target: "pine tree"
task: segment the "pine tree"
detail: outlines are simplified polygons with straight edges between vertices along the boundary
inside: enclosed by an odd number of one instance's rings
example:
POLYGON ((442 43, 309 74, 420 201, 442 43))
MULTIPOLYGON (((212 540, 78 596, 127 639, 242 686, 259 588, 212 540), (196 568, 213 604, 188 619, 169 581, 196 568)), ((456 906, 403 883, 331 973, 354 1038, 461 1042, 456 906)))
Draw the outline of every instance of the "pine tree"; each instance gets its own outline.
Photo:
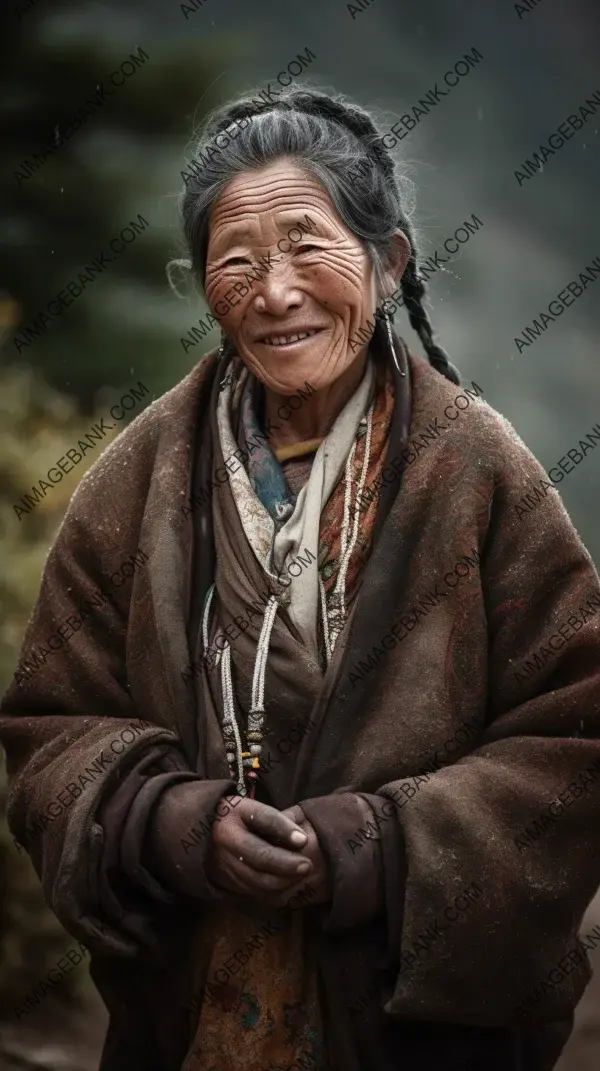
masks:
POLYGON ((146 380, 156 396, 184 375, 196 358, 186 357, 178 341, 195 312, 170 293, 164 267, 170 256, 182 254, 174 200, 182 185, 180 173, 193 122, 200 120, 199 100, 206 109, 218 102, 209 89, 224 58, 220 48, 198 47, 197 41, 177 37, 165 44, 144 14, 139 36, 126 43, 106 45, 67 34, 64 4, 20 0, 6 15, 0 50, 4 128, 3 165, 0 175, 0 233, 5 235, 1 284, 5 292, 0 307, 5 333, 4 360, 40 367, 49 382, 77 396, 90 409, 99 386, 126 387, 134 376, 146 380), (109 241, 140 215, 150 224, 121 253, 86 285, 78 277, 103 252, 110 258, 109 241), (60 291, 73 301, 67 308, 52 303, 60 291), (111 85, 111 72, 123 85, 111 85), (76 297, 68 284, 83 291, 76 297))

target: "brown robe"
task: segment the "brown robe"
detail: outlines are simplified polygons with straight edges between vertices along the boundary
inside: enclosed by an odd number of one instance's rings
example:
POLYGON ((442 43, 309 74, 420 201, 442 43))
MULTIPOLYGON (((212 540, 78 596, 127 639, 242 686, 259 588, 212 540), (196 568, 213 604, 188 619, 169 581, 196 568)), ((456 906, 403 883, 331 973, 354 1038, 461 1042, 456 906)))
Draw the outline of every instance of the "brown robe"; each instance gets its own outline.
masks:
MULTIPOLYGON (((306 910, 318 958, 327 1031, 340 1071, 389 1071, 412 1061, 453 1071, 550 1071, 570 1031, 573 1008, 589 979, 589 967, 573 958, 578 926, 600 880, 600 854, 595 850, 600 804, 595 768, 600 764, 600 618, 595 613, 599 578, 556 493, 546 488, 535 510, 515 509, 546 475, 508 423, 483 402, 471 399, 416 358, 410 357, 410 462, 400 480, 388 474, 381 492, 375 544, 330 673, 311 713, 317 727, 268 776, 268 796, 279 809, 299 801, 314 824, 334 873, 333 903, 306 910), (562 798, 560 813, 534 834, 525 831, 562 798), (372 873, 383 867, 383 898, 374 914, 372 873), (364 829, 365 803, 382 816, 373 830, 364 829)), ((145 867, 143 835, 149 808, 167 783, 190 776, 201 781, 207 816, 230 787, 223 747, 210 720, 199 719, 185 672, 196 649, 197 595, 212 580, 212 536, 201 509, 184 516, 197 449, 203 465, 210 452, 207 415, 222 373, 213 352, 178 385, 146 410, 104 453, 79 485, 46 564, 39 599, 28 627, 16 679, 4 699, 0 733, 9 760, 9 826, 31 855, 49 903, 68 930, 92 947, 92 973, 112 1016, 101 1071, 178 1071, 195 1027, 189 1004, 205 983, 200 953, 219 894, 206 881, 193 901, 177 902, 145 867), (47 642, 86 599, 99 603, 61 647, 47 642), (140 548, 148 557, 120 587, 108 579, 140 548)), ((399 415, 392 428, 389 459, 406 444, 403 381, 398 380, 399 415)))

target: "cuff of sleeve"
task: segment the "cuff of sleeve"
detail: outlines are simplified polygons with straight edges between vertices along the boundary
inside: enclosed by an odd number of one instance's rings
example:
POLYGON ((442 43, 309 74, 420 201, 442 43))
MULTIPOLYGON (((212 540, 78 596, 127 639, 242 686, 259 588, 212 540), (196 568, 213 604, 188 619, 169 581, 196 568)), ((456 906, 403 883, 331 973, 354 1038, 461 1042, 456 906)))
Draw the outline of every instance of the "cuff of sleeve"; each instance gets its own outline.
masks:
POLYGON ((129 810, 121 841, 121 864, 125 875, 154 899, 167 904, 175 904, 179 898, 164 888, 145 866, 146 856, 145 848, 146 832, 151 812, 160 795, 169 788, 184 781, 201 780, 196 774, 190 771, 170 771, 150 778, 143 785, 135 797, 129 810))
MULTIPOLYGON (((162 806, 165 793, 179 782, 164 783, 163 792, 154 798, 150 808, 146 812, 146 818, 148 834, 145 845, 147 866, 151 868, 152 875, 157 875, 161 882, 160 888, 165 889, 165 879, 169 884, 169 875, 173 878, 173 861, 178 876, 169 891, 169 896, 176 892, 178 901, 181 897, 211 901, 219 901, 225 893, 210 882, 206 874, 205 866, 207 854, 211 844, 211 821, 223 796, 235 791, 234 781, 222 779, 203 779, 194 774, 178 780, 195 781, 198 791, 195 801, 192 818, 204 826, 203 835, 192 843, 193 856, 189 856, 187 843, 182 856, 180 852, 183 843, 181 835, 185 830, 179 827, 183 817, 174 818, 168 806, 162 806)), ((146 872, 153 882, 157 880, 149 874, 146 866, 146 872)))
POLYGON ((377 830, 372 809, 364 796, 348 792, 333 794, 304 801, 299 804, 308 820, 313 826, 329 867, 333 888, 330 910, 322 927, 326 932, 336 932, 344 929, 369 923, 384 907, 383 866, 378 839, 372 839, 371 830, 376 836, 377 830), (358 842, 356 838, 367 830, 367 835, 358 842), (359 851, 353 849, 354 843, 358 843, 359 851))

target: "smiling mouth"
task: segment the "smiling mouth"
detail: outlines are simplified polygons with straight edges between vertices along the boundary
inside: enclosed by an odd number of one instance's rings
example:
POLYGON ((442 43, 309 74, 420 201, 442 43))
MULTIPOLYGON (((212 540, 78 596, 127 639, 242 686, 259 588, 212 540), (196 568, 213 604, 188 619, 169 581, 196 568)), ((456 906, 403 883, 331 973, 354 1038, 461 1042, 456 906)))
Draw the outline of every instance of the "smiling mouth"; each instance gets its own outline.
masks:
POLYGON ((286 335, 280 335, 266 336, 260 340, 260 344, 269 346, 275 348, 284 348, 304 342, 324 330, 319 328, 294 333, 286 335))

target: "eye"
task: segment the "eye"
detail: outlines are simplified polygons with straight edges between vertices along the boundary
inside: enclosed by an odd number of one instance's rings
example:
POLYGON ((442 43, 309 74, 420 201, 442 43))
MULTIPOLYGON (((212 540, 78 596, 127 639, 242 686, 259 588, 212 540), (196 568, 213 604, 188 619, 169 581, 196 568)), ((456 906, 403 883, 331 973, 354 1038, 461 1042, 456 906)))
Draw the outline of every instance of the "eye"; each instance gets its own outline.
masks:
POLYGON ((231 266, 237 263, 250 264, 251 262, 249 259, 241 256, 236 256, 227 259, 221 266, 226 267, 231 266))
POLYGON ((304 244, 297 247, 297 252, 301 253, 314 250, 319 250, 317 249, 321 248, 311 244, 304 244))

